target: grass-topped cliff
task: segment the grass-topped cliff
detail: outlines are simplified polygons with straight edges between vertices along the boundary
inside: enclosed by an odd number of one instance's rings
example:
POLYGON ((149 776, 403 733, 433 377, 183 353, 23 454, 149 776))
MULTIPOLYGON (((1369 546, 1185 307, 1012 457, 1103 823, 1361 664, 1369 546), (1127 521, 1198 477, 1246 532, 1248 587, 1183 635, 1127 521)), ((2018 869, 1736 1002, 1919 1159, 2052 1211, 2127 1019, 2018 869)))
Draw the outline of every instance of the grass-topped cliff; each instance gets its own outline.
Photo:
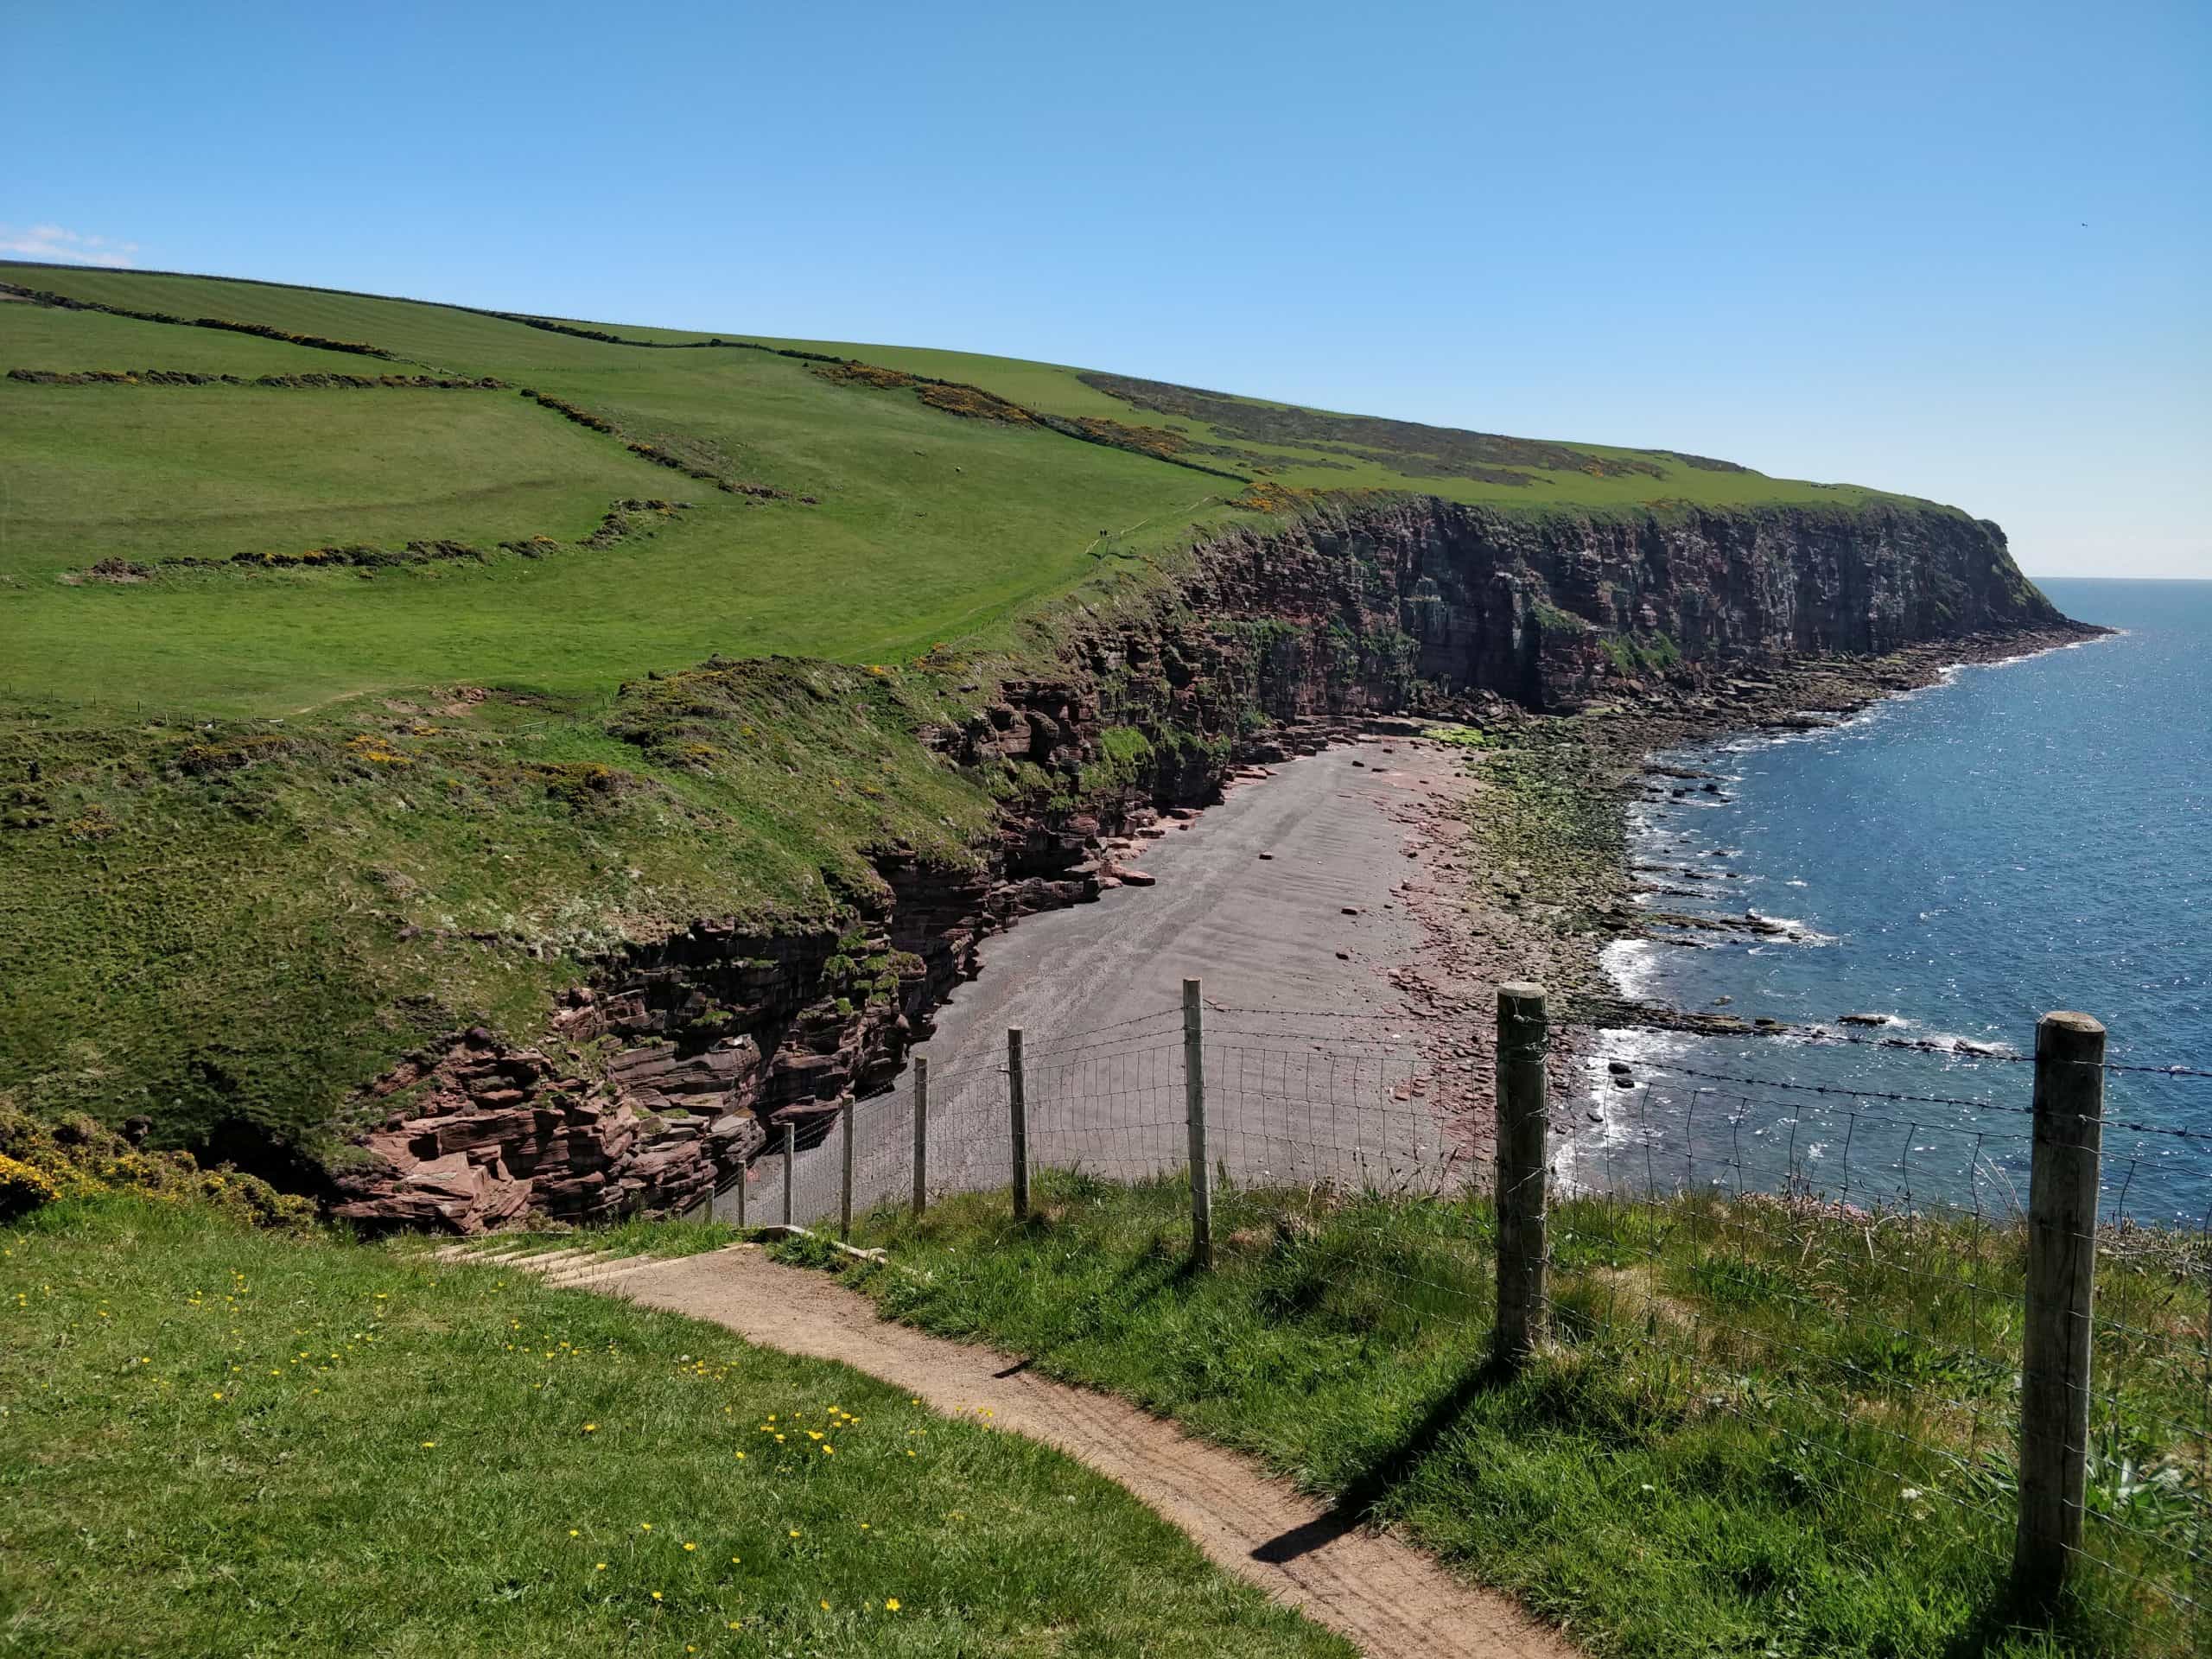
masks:
POLYGON ((432 304, 188 276, 0 265, 0 404, 9 466, 0 588, 0 1091, 37 1108, 153 1117, 158 1138, 197 1142, 223 1126, 327 1149, 352 1090, 433 1034, 483 1022, 527 1041, 601 950, 720 916, 761 927, 839 926, 886 847, 951 868, 973 864, 1002 802, 1053 785, 1010 760, 956 770, 914 736, 973 721, 1004 677, 1048 664, 1068 620, 1162 603, 1207 540, 1292 524, 1319 501, 1442 499, 1535 524, 1602 519, 1624 547, 1646 526, 1727 515, 1815 514, 1833 543, 1858 525, 1937 519, 1983 549, 2001 591, 2018 573, 1964 513, 1853 486, 1798 483, 1669 452, 1513 439, 1277 405, 1121 376, 968 354, 530 319, 432 304))
POLYGON ((1249 519, 1245 479, 1292 488, 1410 490, 1516 509, 1625 511, 1796 505, 1853 507, 1888 497, 1854 486, 1804 484, 1665 453, 1503 438, 1274 405, 1105 374, 963 353, 816 342, 757 341, 976 387, 1003 404, 736 344, 742 340, 598 323, 543 327, 451 307, 187 276, 0 264, 0 283, 121 311, 251 324, 321 344, 21 302, 0 305, 0 372, 494 377, 506 390, 304 390, 276 386, 1 384, 13 496, 0 556, 12 688, 70 702, 146 703, 184 714, 291 715, 334 698, 460 679, 515 682, 559 693, 602 692, 620 677, 725 655, 786 653, 863 664, 907 659, 941 639, 1004 643, 1013 618, 1095 577, 1108 562, 1166 552, 1200 527, 1249 519), (465 543, 485 557, 369 570, 175 568, 164 561, 297 555, 359 543, 401 552, 410 542, 465 543), (572 549, 620 498, 689 502, 610 550, 528 557, 497 550, 538 537, 572 549), (67 581, 105 559, 148 567, 150 582, 67 581), (527 387, 606 423, 601 432, 520 394, 527 387), (1085 442, 1039 423, 1048 415, 1109 442, 1085 442), (700 478, 631 451, 635 443, 671 456, 700 478))

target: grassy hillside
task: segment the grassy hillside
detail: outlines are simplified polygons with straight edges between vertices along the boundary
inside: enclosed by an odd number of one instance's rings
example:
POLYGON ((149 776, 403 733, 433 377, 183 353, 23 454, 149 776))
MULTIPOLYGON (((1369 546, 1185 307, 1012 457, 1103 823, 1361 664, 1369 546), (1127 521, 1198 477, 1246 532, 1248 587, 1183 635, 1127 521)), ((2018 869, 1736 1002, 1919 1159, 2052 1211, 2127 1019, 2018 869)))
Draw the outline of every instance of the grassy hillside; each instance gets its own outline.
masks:
POLYGON ((984 829, 998 784, 950 773, 912 741, 915 724, 969 712, 1056 607, 1150 591, 1200 536, 1285 507, 1289 486, 1417 490, 1545 512, 1872 499, 1659 454, 1503 439, 1310 411, 1003 359, 527 320, 436 304, 162 274, 0 264, 0 282, 67 303, 0 296, 0 416, 10 461, 0 514, 0 1090, 48 1108, 155 1116, 165 1139, 194 1141, 225 1123, 295 1142, 326 1145, 347 1091, 432 1033, 485 1020, 534 1037, 553 988, 579 978, 594 950, 706 915, 821 918, 839 882, 867 884, 864 849, 895 843, 958 863, 984 829), (813 664, 688 672, 717 654, 725 665, 781 655, 813 664), (639 737, 682 718, 685 744, 639 737))
POLYGON ((1035 1444, 936 1414, 846 1369, 747 1347, 716 1327, 480 1268, 448 1268, 400 1253, 250 1231, 197 1207, 118 1199, 54 1205, 0 1233, 1 1395, 10 1402, 0 1452, 0 1652, 27 1655, 257 1655, 302 1649, 409 1656, 814 1653, 1344 1656, 1344 1644, 1208 1566, 1192 1544, 1118 1488, 1035 1444), (791 1435, 760 1432, 770 1413, 791 1435))
POLYGON ((1245 477, 1318 488, 1404 488, 1527 509, 1863 502, 1872 492, 1798 484, 1654 453, 1510 440, 1306 410, 1012 359, 891 347, 766 340, 977 386, 1020 406, 965 416, 925 403, 914 388, 828 380, 817 362, 658 329, 563 324, 680 348, 620 345, 455 308, 206 278, 0 265, 0 281, 128 311, 233 321, 380 350, 377 358, 205 327, 17 302, 0 305, 0 371, 156 370, 237 375, 409 372, 497 378, 589 412, 613 430, 582 427, 516 391, 353 391, 0 383, 0 418, 15 436, 0 601, 7 624, 0 679, 50 697, 218 714, 283 714, 346 696, 458 678, 579 693, 708 655, 785 653, 864 663, 910 658, 938 639, 1003 644, 1012 618, 1094 577, 1108 556, 1158 556, 1227 518, 1245 477), (164 558, 296 554, 346 543, 400 548, 410 541, 465 543, 486 558, 377 569, 165 571, 164 558), (690 502, 652 535, 592 556, 500 557, 502 541, 579 539, 622 497, 690 502), (1028 413, 1115 423, 1116 435, 1234 479, 1039 428, 1028 413), (151 580, 124 585, 61 579, 109 557, 149 565, 151 580), (632 442, 682 463, 674 469, 626 448, 632 442))

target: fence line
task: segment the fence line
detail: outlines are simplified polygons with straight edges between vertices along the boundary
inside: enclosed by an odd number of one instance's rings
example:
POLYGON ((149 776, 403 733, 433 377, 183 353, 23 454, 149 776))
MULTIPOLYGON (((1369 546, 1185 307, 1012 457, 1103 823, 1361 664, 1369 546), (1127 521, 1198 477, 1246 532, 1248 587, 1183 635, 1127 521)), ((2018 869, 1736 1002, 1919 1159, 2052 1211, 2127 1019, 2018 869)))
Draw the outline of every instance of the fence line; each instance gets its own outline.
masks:
POLYGON ((1540 987, 1502 987, 1494 1040, 1495 1108, 1468 1115, 1460 1061, 1424 1052, 1422 1021, 1385 1014, 1242 1008, 1208 1003, 1192 980, 1181 1002, 1046 1046, 1009 1031, 1004 1060, 936 1071, 919 1062, 887 1092, 793 1116, 756 1173, 783 1190, 777 1215, 738 1172, 709 1207, 717 1217, 840 1228, 874 1210, 914 1214, 958 1194, 1056 1223, 1116 1192, 1180 1191, 1194 1268, 1211 1267, 1230 1216, 1283 1224, 1315 1217, 1365 1243, 1358 1262, 1413 1319, 1463 1322, 1509 1370, 1588 1348, 1694 1402, 1764 1429, 1846 1420, 1818 1448, 1831 1478, 1910 1521, 1941 1503, 1975 1522, 1974 1543, 2008 1566, 2021 1603, 2049 1610, 2082 1571, 2130 1586, 2135 1605, 2196 1622, 2212 1611, 2212 1218, 2192 1230, 2145 1226, 2129 1210, 2181 1160, 2212 1189, 2212 1133, 2105 1115, 2105 1082, 2115 1073, 2190 1085, 2212 1071, 2109 1062, 2101 1027, 2081 1015, 2048 1016, 2032 1056, 2005 1056, 1999 1083, 2034 1083, 2028 1099, 1757 1076, 1660 1057, 1608 1055, 1604 1033, 1551 1030, 1540 987), (1592 1100, 1547 1088, 1580 1067, 1599 1087, 1592 1100))

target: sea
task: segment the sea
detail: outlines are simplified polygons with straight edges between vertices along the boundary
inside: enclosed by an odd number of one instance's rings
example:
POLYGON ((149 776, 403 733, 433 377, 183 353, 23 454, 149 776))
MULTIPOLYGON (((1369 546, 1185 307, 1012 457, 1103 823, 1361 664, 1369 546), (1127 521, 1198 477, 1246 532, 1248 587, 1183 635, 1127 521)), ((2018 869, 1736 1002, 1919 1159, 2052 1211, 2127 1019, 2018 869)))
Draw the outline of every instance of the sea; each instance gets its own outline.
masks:
POLYGON ((1820 1031, 1821 1036, 1707 1038, 1643 1031, 1605 1034, 1568 1163, 1585 1184, 1795 1191, 1872 1205, 1948 1205, 2001 1213, 2025 1202, 2036 1020, 2051 1009, 2093 1014, 2108 1030, 2102 1204, 2107 1218, 2196 1227, 2212 1225, 2212 581, 2048 580, 2038 584, 2064 612, 2119 633, 1997 664, 1965 666, 1827 729, 1737 737, 1654 757, 1667 766, 1712 775, 1719 791, 1665 780, 1630 810, 1630 848, 1651 909, 1760 927, 1670 927, 1663 938, 1613 944, 1605 963, 1624 995, 1820 1031))

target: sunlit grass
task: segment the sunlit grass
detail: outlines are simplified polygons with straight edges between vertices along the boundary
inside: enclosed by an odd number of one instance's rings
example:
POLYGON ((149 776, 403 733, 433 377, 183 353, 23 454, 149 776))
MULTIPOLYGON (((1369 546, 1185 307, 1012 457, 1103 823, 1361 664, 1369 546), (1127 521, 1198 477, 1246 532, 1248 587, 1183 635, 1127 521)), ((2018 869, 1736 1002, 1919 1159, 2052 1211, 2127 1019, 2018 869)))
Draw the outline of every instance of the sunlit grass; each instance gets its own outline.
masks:
POLYGON ((887 1212, 869 1219, 861 1242, 888 1247, 901 1272, 842 1265, 893 1317, 1031 1358, 1039 1371, 1126 1395, 1417 1539, 1484 1581, 1513 1592, 1601 1654, 2143 1655, 2202 1651, 2206 1634, 2151 1583, 2200 1600, 2206 1587, 2193 1560, 2212 1544, 2201 1373, 2205 1264, 2183 1241, 2148 1241, 2108 1274, 2100 1315, 2116 1324, 2098 1363, 2090 1546, 2124 1571, 2088 1571, 2056 1630, 2012 1629, 2007 1611, 2021 1234, 1969 1218, 1877 1217, 1694 1196, 1654 1205, 1573 1199, 1554 1208, 1553 1341, 1523 1376, 1506 1380, 1486 1365, 1495 1286, 1487 1203, 1230 1190, 1217 1196, 1217 1270, 1200 1274, 1187 1263, 1187 1188, 1177 1180, 1131 1187, 1055 1172, 1039 1179, 1039 1219, 1016 1226, 1001 1193, 947 1199, 918 1222, 887 1212))
POLYGON ((118 1200, 53 1206, 0 1235, 0 1654, 196 1656, 359 1651, 397 1656, 657 1654, 1344 1654, 1342 1645, 1208 1567, 1189 1542, 1117 1488, 1034 1444, 937 1413, 843 1369, 751 1348, 720 1328, 488 1268, 442 1266, 411 1252, 256 1233, 191 1208, 118 1200))

